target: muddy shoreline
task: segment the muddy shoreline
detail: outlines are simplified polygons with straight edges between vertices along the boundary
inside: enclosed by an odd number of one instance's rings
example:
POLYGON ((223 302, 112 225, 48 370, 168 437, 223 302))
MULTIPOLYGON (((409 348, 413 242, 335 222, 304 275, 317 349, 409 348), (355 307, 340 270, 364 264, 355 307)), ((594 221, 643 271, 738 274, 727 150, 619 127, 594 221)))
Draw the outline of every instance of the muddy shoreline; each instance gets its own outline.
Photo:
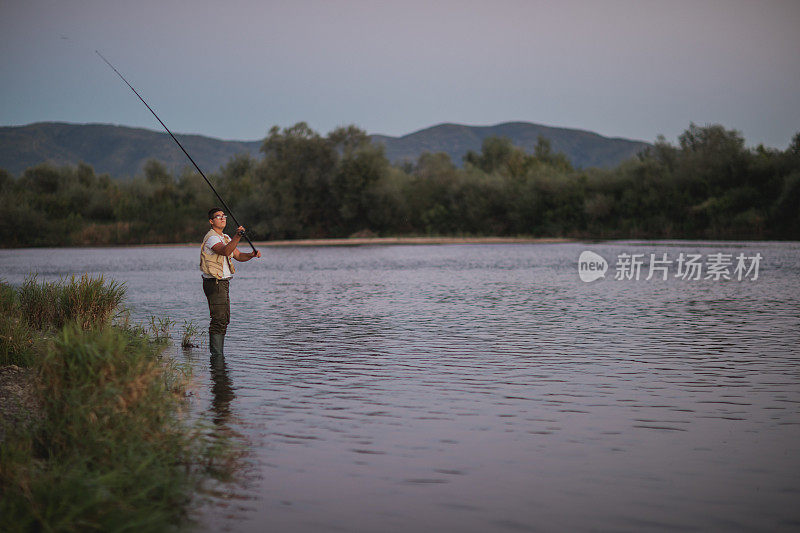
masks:
MULTIPOLYGON (((415 245, 485 244, 541 244, 579 242, 579 239, 565 238, 500 237, 356 237, 344 238, 301 239, 292 240, 254 241, 254 245, 259 248, 278 247, 351 246, 415 245)), ((182 247, 199 247, 201 238, 197 242, 177 243, 121 244, 84 244, 55 247, 53 248, 115 248, 182 247)), ((247 241, 241 241, 239 246, 248 246, 247 241)))

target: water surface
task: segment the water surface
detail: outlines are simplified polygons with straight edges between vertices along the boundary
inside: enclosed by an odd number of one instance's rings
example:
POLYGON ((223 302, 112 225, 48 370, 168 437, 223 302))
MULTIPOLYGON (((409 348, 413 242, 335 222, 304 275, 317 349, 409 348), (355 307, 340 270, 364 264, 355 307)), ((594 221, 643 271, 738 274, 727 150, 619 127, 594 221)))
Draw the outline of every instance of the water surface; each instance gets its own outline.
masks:
MULTIPOLYGON (((249 451, 235 496, 205 507, 201 515, 203 529, 243 531, 400 531, 793 530, 800 526, 800 458, 800 245, 793 243, 610 243, 284 248, 264 250, 264 258, 241 265, 231 288, 232 314, 224 361, 210 362, 205 348, 175 354, 195 364, 198 384, 194 406, 221 427, 242 437, 249 451), (613 260, 621 253, 762 253, 758 280, 613 280, 613 260), (577 257, 588 248, 612 263, 606 278, 587 284, 578 279, 577 257)), ((68 273, 99 273, 126 283, 135 320, 155 315, 207 324, 207 309, 197 269, 197 249, 193 247, 1 250, 4 279, 17 284, 32 270, 47 280, 68 273)))

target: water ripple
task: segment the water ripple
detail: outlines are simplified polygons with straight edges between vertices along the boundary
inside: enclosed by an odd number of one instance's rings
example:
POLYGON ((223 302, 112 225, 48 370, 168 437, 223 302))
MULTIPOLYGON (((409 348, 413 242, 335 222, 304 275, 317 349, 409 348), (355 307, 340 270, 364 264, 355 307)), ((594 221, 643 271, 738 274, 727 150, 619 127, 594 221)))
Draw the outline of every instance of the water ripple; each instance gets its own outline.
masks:
MULTIPOLYGON (((210 513, 204 518, 209 529, 313 531, 524 530, 788 529, 800 519, 794 500, 800 489, 800 467, 795 450, 800 431, 800 248, 794 243, 621 243, 597 244, 276 249, 243 266, 232 285, 233 317, 223 365, 209 363, 202 349, 191 355, 200 384, 198 409, 208 408, 210 419, 247 439, 252 464, 246 493, 248 504, 233 521, 210 513), (616 281, 610 278, 586 285, 577 278, 576 257, 587 247, 608 258, 633 249, 672 254, 752 251, 756 246, 766 259, 758 282, 616 281)), ((163 249, 171 267, 164 270, 163 258, 128 250, 66 253, 63 266, 41 251, 0 252, 7 278, 14 282, 36 264, 45 277, 61 275, 76 267, 127 282, 131 305, 141 317, 164 313, 177 320, 208 320, 195 269, 195 249, 163 249)))

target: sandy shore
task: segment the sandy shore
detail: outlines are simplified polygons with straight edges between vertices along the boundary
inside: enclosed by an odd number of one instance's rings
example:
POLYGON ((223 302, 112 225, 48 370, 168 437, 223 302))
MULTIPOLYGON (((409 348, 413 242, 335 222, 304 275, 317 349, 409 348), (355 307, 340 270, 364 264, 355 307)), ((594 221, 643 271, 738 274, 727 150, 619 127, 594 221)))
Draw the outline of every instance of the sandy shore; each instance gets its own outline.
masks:
POLYGON ((554 238, 490 237, 388 237, 384 238, 373 237, 369 238, 312 239, 254 242, 257 247, 282 246, 351 246, 374 245, 420 245, 443 244, 509 244, 552 243, 570 242, 572 239, 554 238))
MULTIPOLYGON (((356 246, 379 245, 429 245, 452 244, 538 244, 576 242, 576 239, 560 238, 497 237, 372 237, 368 238, 345 238, 309 239, 266 241, 257 241, 253 243, 257 248, 268 247, 318 246, 356 246)), ((102 247, 171 247, 180 246, 199 247, 199 242, 186 243, 150 244, 124 245, 110 245, 102 247)), ((239 242, 239 247, 250 248, 245 240, 239 242)), ((87 247, 87 245, 81 245, 76 247, 87 247)))

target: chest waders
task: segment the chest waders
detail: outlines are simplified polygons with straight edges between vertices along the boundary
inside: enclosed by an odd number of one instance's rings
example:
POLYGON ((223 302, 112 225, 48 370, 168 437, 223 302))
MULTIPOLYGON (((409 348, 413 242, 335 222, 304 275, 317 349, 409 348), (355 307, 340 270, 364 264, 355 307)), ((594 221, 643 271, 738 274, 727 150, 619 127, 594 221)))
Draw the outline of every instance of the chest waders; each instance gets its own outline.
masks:
POLYGON ((212 355, 223 355, 224 345, 224 339, 230 319, 229 280, 221 280, 214 278, 203 278, 203 289, 208 301, 210 315, 209 338, 209 344, 212 355))

